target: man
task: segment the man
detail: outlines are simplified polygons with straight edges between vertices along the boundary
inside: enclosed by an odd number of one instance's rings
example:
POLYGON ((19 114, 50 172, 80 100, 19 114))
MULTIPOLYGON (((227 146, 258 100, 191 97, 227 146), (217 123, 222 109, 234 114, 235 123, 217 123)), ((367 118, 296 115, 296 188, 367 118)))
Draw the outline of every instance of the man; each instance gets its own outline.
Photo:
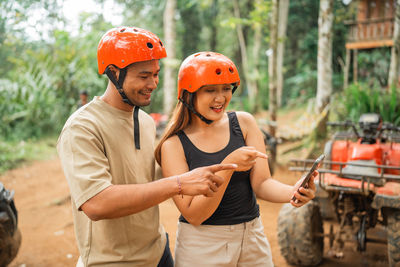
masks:
POLYGON ((97 54, 99 73, 108 75, 109 82, 105 92, 101 97, 96 97, 85 106, 75 112, 67 121, 59 137, 57 148, 71 192, 75 231, 81 258, 77 265, 86 266, 173 266, 166 233, 159 223, 159 212, 157 204, 175 195, 199 195, 212 196, 224 180, 214 173, 221 170, 235 169, 236 165, 215 165, 197 169, 179 176, 169 177, 154 181, 155 167, 154 154, 155 130, 154 121, 138 107, 150 105, 151 95, 158 85, 159 59, 166 57, 164 45, 155 34, 139 28, 121 27, 112 29, 105 34, 100 41, 97 54))
POLYGON ((79 108, 87 104, 88 102, 88 92, 86 90, 82 90, 84 91, 81 91, 79 96, 80 100, 78 105, 78 109, 79 108))

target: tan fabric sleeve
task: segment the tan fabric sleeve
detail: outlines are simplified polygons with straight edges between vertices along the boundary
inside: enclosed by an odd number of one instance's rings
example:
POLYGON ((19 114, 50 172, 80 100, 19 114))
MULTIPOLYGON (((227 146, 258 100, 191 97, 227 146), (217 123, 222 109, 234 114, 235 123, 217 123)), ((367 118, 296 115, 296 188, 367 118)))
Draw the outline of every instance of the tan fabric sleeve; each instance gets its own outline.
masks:
POLYGON ((105 152, 100 137, 96 136, 92 131, 80 124, 72 124, 64 130, 60 138, 57 146, 65 175, 69 185, 72 199, 79 210, 82 204, 106 188, 111 185, 111 176, 109 168, 108 160, 105 155, 105 152))

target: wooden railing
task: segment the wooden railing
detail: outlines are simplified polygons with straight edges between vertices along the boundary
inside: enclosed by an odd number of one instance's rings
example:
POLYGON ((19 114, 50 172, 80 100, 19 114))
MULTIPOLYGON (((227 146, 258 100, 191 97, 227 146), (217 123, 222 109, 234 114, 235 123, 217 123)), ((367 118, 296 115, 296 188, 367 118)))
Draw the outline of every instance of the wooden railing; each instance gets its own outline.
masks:
POLYGON ((351 43, 356 42, 373 41, 389 39, 392 39, 393 35, 394 27, 394 18, 383 18, 379 19, 373 19, 353 21, 345 22, 350 27, 349 31, 348 40, 347 42, 351 43))

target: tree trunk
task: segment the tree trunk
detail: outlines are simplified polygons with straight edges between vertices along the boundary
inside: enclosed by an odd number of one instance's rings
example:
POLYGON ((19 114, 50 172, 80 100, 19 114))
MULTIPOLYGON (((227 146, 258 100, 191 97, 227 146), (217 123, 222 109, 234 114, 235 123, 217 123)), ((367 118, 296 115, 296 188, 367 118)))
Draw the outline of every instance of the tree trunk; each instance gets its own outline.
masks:
POLYGON ((358 51, 359 50, 355 49, 353 51, 353 83, 357 83, 358 81, 358 51))
MULTIPOLYGON (((256 85, 255 80, 250 77, 248 57, 247 56, 247 50, 245 38, 242 28, 241 24, 237 23, 236 27, 239 43, 241 55, 243 70, 243 72, 245 76, 246 82, 246 86, 248 91, 249 101, 250 112, 256 111, 255 110, 255 106, 257 94, 258 89, 256 85)), ((233 3, 234 10, 234 14, 236 18, 240 19, 240 10, 238 0, 234 0, 233 3)))
POLYGON ((271 26, 270 37, 270 50, 271 52, 269 56, 268 62, 269 84, 269 119, 271 122, 269 126, 269 132, 274 138, 276 135, 276 129, 277 95, 277 44, 278 22, 278 0, 273 0, 272 3, 271 26))
POLYGON ((212 16, 212 20, 210 23, 211 30, 210 43, 210 50, 212 51, 216 51, 217 47, 218 25, 217 27, 216 23, 217 25, 217 17, 219 9, 218 2, 218 0, 213 0, 212 5, 212 16))
POLYGON ((167 58, 163 59, 164 67, 164 85, 163 94, 164 92, 163 112, 169 116, 173 109, 175 102, 176 96, 175 92, 176 92, 175 62, 176 61, 175 46, 176 27, 175 26, 175 18, 176 0, 167 0, 163 18, 164 24, 165 45, 167 54, 167 58))
POLYGON ((279 0, 278 34, 277 55, 277 107, 281 107, 283 91, 283 63, 284 51, 286 36, 287 21, 289 8, 289 0, 279 0))
POLYGON ((389 75, 388 81, 389 87, 394 86, 392 85, 397 86, 398 77, 399 71, 399 66, 400 46, 400 0, 396 0, 395 22, 394 27, 393 42, 394 42, 393 46, 391 50, 391 59, 389 75))
MULTIPOLYGON (((318 71, 316 104, 317 114, 321 114, 330 102, 330 97, 332 93, 332 37, 333 21, 334 17, 333 12, 333 6, 334 0, 320 0, 320 6, 318 22, 318 30, 319 34, 318 39, 318 57, 317 61, 318 71)), ((327 111, 325 118, 321 119, 316 128, 314 134, 316 139, 323 138, 326 134, 326 122, 328 118, 328 113, 327 111)))
MULTIPOLYGON (((259 88, 259 84, 258 82, 260 78, 259 68, 260 66, 260 54, 262 39, 262 30, 261 23, 259 22, 255 22, 254 27, 254 43, 252 53, 253 65, 253 69, 254 75, 253 73, 254 81, 254 86, 256 89, 257 94, 258 94, 259 88)), ((256 112, 260 110, 261 106, 261 99, 258 97, 256 97, 255 102, 255 107, 254 109, 256 112)), ((256 8, 262 4, 260 0, 256 0, 255 8, 256 8)))
POLYGON ((330 97, 332 93, 332 40, 333 12, 333 0, 320 0, 320 7, 318 23, 319 36, 318 37, 318 71, 317 92, 316 101, 317 107, 317 111, 319 114, 330 101, 330 97))
POLYGON ((349 71, 350 67, 351 51, 350 49, 346 49, 345 68, 344 66, 344 76, 343 89, 346 89, 348 86, 349 71))

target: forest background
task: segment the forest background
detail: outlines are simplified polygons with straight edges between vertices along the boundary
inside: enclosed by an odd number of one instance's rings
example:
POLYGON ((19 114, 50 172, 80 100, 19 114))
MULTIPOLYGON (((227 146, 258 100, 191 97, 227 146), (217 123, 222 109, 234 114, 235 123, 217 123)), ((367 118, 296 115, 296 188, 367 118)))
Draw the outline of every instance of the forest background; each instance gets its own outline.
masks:
MULTIPOLYGON (((53 150, 56 138, 69 115, 76 110, 80 91, 86 90, 90 97, 102 94, 107 84, 107 78, 97 73, 97 45, 102 35, 111 28, 122 25, 144 28, 160 36, 167 48, 168 58, 163 60, 159 87, 152 95, 152 104, 143 109, 149 113, 169 113, 175 102, 177 69, 184 58, 198 51, 214 51, 222 53, 232 59, 240 69, 241 85, 235 94, 230 105, 230 109, 243 110, 256 114, 266 110, 272 112, 297 108, 311 111, 310 106, 315 106, 319 76, 317 60, 318 52, 320 1, 298 0, 294 1, 260 0, 157 0, 150 1, 134 0, 91 0, 99 6, 99 11, 91 12, 85 11, 80 13, 78 27, 72 31, 63 9, 65 0, 0 0, 0 173, 17 165, 21 162, 53 150), (271 78, 271 59, 274 49, 272 44, 281 44, 283 52, 280 74, 271 78), (106 19, 105 14, 109 11, 113 11, 118 20, 106 19), (277 4, 287 3, 286 11, 276 10, 277 4), (271 94, 271 83, 278 86, 277 93, 271 94), (283 35, 276 36, 282 23, 284 27, 283 35)), ((349 29, 347 22, 355 19, 356 9, 355 1, 323 0, 332 4, 333 21, 331 30, 332 42, 330 67, 332 72, 329 96, 329 117, 333 119, 350 119, 356 122, 360 114, 366 112, 378 112, 388 121, 400 126, 400 97, 396 84, 391 84, 388 77, 392 53, 389 47, 359 51, 357 59, 358 71, 357 81, 344 86, 345 44, 349 29)), ((266 118, 272 126, 275 122, 273 118, 266 118)), ((353 75, 350 70, 348 80, 353 81, 353 75)))

